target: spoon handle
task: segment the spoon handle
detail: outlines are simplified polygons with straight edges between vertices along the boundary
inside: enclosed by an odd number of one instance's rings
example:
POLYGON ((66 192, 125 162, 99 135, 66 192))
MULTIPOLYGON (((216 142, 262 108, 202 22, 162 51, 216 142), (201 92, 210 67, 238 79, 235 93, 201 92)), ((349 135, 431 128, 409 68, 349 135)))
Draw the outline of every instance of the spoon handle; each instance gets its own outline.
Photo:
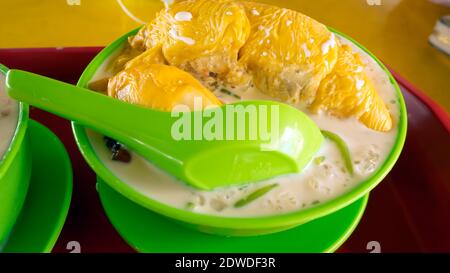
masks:
POLYGON ((129 104, 93 91, 32 73, 19 70, 9 70, 6 74, 6 85, 9 96, 17 100, 25 102, 70 120, 75 121, 105 135, 112 137, 146 157, 153 160, 160 160, 164 161, 163 165, 171 165, 176 168, 181 164, 182 159, 176 144, 170 134, 170 127, 172 123, 170 112, 164 112, 129 104))
POLYGON ((96 92, 32 73, 18 70, 9 70, 6 74, 6 86, 8 91, 8 95, 17 100, 26 102, 32 105, 56 114, 64 118, 78 122, 84 125, 104 131, 103 133, 112 133, 115 135, 123 133, 124 127, 128 127, 130 117, 125 114, 126 108, 137 108, 136 106, 125 103, 96 92))

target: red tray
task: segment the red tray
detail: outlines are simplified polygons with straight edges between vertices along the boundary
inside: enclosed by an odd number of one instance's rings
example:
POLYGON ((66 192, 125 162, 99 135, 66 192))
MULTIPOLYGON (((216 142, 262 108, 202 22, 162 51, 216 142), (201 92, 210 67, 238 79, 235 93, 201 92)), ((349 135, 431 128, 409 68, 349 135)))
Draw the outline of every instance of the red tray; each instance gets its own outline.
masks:
MULTIPOLYGON (((400 77, 396 77, 402 88, 408 109, 408 134, 403 152, 398 162, 390 174, 371 194, 366 212, 356 230, 338 252, 369 252, 368 242, 378 241, 382 252, 450 252, 450 119, 449 114, 416 88, 400 77)), ((71 157, 74 173, 74 189, 71 207, 63 230, 53 252, 68 252, 66 246, 69 241, 79 241, 82 247, 82 252, 131 252, 135 251, 124 242, 109 222, 104 213, 95 188, 95 175, 82 158, 74 141, 69 122, 38 109, 31 108, 31 117, 47 126, 56 133, 65 145, 71 157)), ((0 49, 0 62, 10 67, 27 70, 71 83, 75 83, 85 67, 101 48, 66 48, 62 49, 44 48, 42 49, 0 49)))

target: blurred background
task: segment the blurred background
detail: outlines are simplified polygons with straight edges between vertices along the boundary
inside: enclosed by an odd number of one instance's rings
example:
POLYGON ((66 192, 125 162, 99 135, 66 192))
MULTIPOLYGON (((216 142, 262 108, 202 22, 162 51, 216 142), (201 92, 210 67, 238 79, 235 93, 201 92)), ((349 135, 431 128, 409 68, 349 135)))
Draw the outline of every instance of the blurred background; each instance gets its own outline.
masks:
MULTIPOLYGON (((443 16, 450 13, 449 0, 299 0, 291 1, 287 0, 275 1, 266 0, 265 2, 297 10, 351 36, 369 49, 390 67, 430 96, 450 112, 450 57, 429 44, 428 38, 432 33, 437 21, 443 16)), ((163 1, 155 0, 17 0, 0 0, 0 10, 2 10, 2 23, 0 27, 0 48, 57 47, 102 46, 106 45, 122 34, 152 19, 157 11, 164 7, 163 1)))

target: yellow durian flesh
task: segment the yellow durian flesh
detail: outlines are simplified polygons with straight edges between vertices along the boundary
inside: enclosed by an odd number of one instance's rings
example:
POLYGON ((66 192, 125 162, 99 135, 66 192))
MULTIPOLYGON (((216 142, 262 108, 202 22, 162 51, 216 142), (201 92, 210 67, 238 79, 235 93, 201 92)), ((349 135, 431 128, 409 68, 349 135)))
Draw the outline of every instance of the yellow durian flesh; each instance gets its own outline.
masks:
POLYGON ((130 39, 130 45, 135 48, 146 49, 161 45, 164 57, 170 65, 176 66, 199 77, 207 77, 212 73, 219 76, 223 81, 234 83, 242 82, 245 77, 243 68, 238 62, 238 52, 248 38, 250 31, 250 24, 241 5, 232 0, 200 0, 196 1, 188 0, 174 3, 169 9, 161 11, 152 23, 142 28, 137 35, 130 39))
MULTIPOLYGON (((138 51, 142 53, 124 65, 127 70, 134 66, 132 81, 136 81, 139 68, 148 68, 142 64, 157 63, 165 63, 182 69, 203 80, 212 74, 225 84, 238 85, 247 83, 250 76, 258 89, 264 93, 287 102, 304 102, 314 112, 321 110, 338 117, 343 118, 354 116, 369 128, 380 131, 389 131, 392 127, 392 119, 386 106, 377 93, 369 77, 360 69, 363 65, 358 54, 354 54, 349 46, 341 46, 339 40, 322 24, 298 12, 259 3, 224 0, 203 1, 186 0, 176 2, 171 8, 161 11, 153 22, 144 27, 133 37, 128 39, 133 57, 138 51), (190 15, 180 19, 179 13, 186 13, 190 15)), ((157 100, 155 92, 151 92, 152 96, 133 100, 149 104, 149 99, 157 100)), ((171 104, 167 102, 154 104, 166 109, 171 104)), ((181 100, 175 94, 171 99, 181 100)), ((198 84, 193 90, 199 90, 198 84)), ((177 77, 178 73, 174 73, 173 78, 177 77)), ((218 102, 210 99, 213 104, 218 102)))
POLYGON ((311 102, 321 81, 332 69, 337 59, 338 41, 334 36, 325 26, 310 18, 298 12, 259 3, 247 2, 242 2, 252 27, 250 36, 240 53, 240 60, 249 70, 252 74, 255 85, 264 93, 287 101, 294 102, 302 101, 311 102))
POLYGON ((136 57, 130 60, 125 64, 124 68, 126 69, 130 68, 134 66, 138 66, 144 64, 163 64, 166 62, 164 57, 162 53, 162 50, 160 46, 156 46, 154 47, 149 49, 145 51, 136 57))
POLYGON ((109 80, 108 87, 108 95, 126 102, 164 111, 172 111, 175 106, 180 105, 184 105, 188 106, 190 110, 199 110, 194 108, 195 99, 200 99, 202 109, 209 106, 219 106, 223 104, 216 98, 212 92, 207 89, 190 74, 175 67, 162 64, 140 64, 126 69, 120 72, 109 80))
POLYGON ((323 79, 317 91, 316 98, 309 108, 314 112, 321 110, 340 118, 346 118, 352 116, 356 117, 369 128, 379 131, 389 131, 392 127, 392 120, 389 112, 386 106, 377 93, 375 88, 371 80, 364 71, 364 66, 359 55, 352 52, 352 48, 346 44, 339 47, 339 56, 336 64, 332 72, 323 79))

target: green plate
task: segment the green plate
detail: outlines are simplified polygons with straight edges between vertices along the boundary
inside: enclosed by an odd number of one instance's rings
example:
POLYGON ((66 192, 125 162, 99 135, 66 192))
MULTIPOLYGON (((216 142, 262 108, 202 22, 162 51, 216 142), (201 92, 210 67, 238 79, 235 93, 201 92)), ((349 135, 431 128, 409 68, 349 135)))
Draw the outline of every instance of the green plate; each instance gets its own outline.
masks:
POLYGON ((64 224, 69 209, 72 192, 72 173, 71 162, 64 146, 57 137, 46 127, 30 119, 28 130, 30 137, 33 167, 29 189, 25 203, 17 222, 3 251, 8 253, 13 252, 39 253, 44 252, 50 252, 55 244, 64 224))
POLYGON ((273 234, 249 237, 226 237, 206 234, 184 227, 165 217, 152 212, 131 201, 110 187, 98 177, 98 191, 105 211, 111 223, 125 240, 139 252, 164 253, 266 253, 333 252, 347 239, 356 227, 364 212, 368 199, 368 194, 352 204, 336 212, 289 230, 273 234))

